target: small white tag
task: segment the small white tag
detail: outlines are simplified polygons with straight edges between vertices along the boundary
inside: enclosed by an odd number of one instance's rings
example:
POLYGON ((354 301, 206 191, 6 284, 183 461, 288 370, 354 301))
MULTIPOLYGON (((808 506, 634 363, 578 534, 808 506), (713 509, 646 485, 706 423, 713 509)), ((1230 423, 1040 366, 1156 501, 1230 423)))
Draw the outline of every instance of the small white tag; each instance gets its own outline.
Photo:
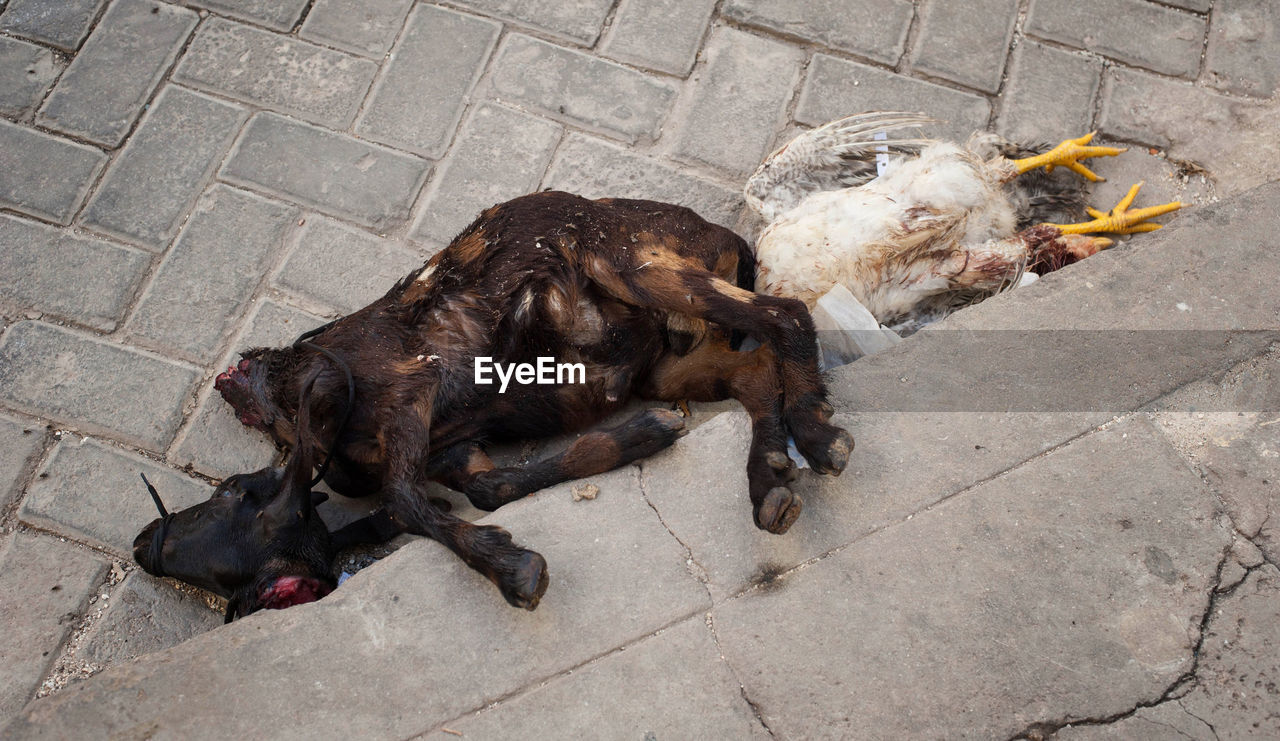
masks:
MULTIPOLYGON (((882 176, 887 168, 889 161, 889 150, 887 145, 879 145, 875 148, 877 152, 876 157, 877 176, 882 176)), ((887 132, 881 131, 875 133, 873 137, 874 141, 885 141, 887 138, 887 132)))

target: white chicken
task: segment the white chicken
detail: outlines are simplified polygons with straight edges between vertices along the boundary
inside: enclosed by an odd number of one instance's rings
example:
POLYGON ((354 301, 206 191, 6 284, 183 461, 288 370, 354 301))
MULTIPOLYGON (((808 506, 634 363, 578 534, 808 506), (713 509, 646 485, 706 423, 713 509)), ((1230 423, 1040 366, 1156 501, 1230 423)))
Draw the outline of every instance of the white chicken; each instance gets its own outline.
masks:
POLYGON ((1076 224, 1041 223, 1050 217, 1077 212, 1084 199, 1079 179, 1052 170, 1060 165, 1092 181, 1101 180, 1078 160, 1119 154, 1122 149, 1089 145, 1093 134, 1067 141, 1038 156, 993 134, 977 133, 963 146, 901 134, 932 122, 921 114, 885 112, 850 116, 800 135, 768 157, 744 187, 747 203, 769 223, 756 241, 757 292, 800 299, 811 308, 837 285, 846 289, 882 324, 909 332, 952 311, 1017 283, 1026 271, 1047 272, 1111 246, 1112 240, 1084 235, 1099 232, 1132 233, 1161 228, 1147 219, 1181 208, 1180 203, 1128 210, 1142 184, 1135 185, 1110 214, 1087 208, 1094 220, 1076 224))

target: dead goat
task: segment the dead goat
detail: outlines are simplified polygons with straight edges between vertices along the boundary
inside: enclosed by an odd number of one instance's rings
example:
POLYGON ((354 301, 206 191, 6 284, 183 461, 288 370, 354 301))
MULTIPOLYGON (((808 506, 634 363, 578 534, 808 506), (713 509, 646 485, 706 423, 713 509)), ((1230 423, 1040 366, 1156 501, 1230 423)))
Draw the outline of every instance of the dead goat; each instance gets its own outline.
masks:
POLYGON ((208 501, 152 521, 135 540, 134 559, 151 574, 171 576, 229 597, 228 617, 318 599, 334 587, 330 563, 336 549, 360 542, 380 542, 404 531, 436 539, 496 584, 510 604, 535 608, 547 587, 547 564, 539 554, 516 545, 505 529, 462 521, 428 499, 425 484, 433 480, 464 493, 475 506, 488 511, 550 485, 607 471, 664 449, 685 432, 678 413, 651 409, 616 427, 587 432, 560 454, 526 466, 497 469, 484 452, 489 442, 538 438, 584 429, 617 410, 632 397, 665 401, 738 399, 748 410, 754 431, 746 468, 755 525, 774 534, 787 531, 803 503, 788 487, 796 472, 786 453, 789 434, 814 470, 832 475, 843 471, 854 442, 847 432, 834 426, 817 366, 813 324, 802 302, 751 293, 755 261, 743 239, 681 207, 642 200, 589 200, 557 191, 528 195, 488 209, 447 247, 378 300, 289 347, 250 350, 215 383, 245 425, 265 430, 278 444, 294 446, 286 466, 229 477, 208 501), (322 479, 345 497, 381 496, 382 509, 331 534, 313 512, 312 468, 323 455, 322 479), (553 383, 476 384, 476 360, 484 358, 507 367, 546 358, 583 368, 585 377, 553 383), (761 343, 749 352, 736 349, 746 335, 761 343))

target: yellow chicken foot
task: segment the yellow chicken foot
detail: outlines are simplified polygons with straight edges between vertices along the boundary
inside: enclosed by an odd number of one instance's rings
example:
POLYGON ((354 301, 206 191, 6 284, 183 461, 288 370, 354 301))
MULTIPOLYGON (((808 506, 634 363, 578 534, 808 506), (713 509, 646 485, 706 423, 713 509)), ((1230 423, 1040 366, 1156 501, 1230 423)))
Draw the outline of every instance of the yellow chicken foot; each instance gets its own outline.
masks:
POLYGON ((1184 204, 1175 202, 1128 211, 1144 182, 1140 182, 1133 186, 1109 214, 1092 208, 1087 209, 1092 221, 1068 225, 1048 224, 1066 234, 1106 233, 1127 234, 1152 231, 1162 228, 1161 224, 1147 223, 1147 220, 1182 208, 1184 204))
POLYGON ((1115 156, 1127 150, 1122 148, 1099 146, 1088 146, 1096 134, 1096 131, 1075 139, 1067 139, 1046 153, 1027 158, 1011 160, 1019 175, 1042 166, 1050 173, 1055 166, 1063 166, 1093 182, 1105 181, 1077 160, 1103 156, 1115 156))

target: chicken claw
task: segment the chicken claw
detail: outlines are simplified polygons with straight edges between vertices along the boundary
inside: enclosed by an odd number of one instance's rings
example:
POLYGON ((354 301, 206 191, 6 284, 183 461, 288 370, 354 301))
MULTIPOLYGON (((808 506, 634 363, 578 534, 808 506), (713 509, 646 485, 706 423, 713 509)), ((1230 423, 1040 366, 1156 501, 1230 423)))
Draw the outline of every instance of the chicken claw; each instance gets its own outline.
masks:
POLYGON ((1122 148, 1099 146, 1088 146, 1097 132, 1095 131, 1078 138, 1065 140, 1048 152, 1028 158, 1013 160, 1019 175, 1044 165, 1047 172, 1051 172, 1055 166, 1063 166, 1093 182, 1099 182, 1105 179, 1097 175, 1077 160, 1103 156, 1115 156, 1127 150, 1122 148))
POLYGON ((1162 228, 1161 224, 1146 222, 1151 218, 1180 209, 1185 205, 1179 201, 1128 211, 1144 182, 1135 184, 1109 214, 1092 208, 1087 209, 1092 221, 1068 225, 1048 224, 1058 229, 1064 234, 1081 234, 1103 232, 1121 234, 1131 234, 1139 232, 1149 232, 1162 228))

